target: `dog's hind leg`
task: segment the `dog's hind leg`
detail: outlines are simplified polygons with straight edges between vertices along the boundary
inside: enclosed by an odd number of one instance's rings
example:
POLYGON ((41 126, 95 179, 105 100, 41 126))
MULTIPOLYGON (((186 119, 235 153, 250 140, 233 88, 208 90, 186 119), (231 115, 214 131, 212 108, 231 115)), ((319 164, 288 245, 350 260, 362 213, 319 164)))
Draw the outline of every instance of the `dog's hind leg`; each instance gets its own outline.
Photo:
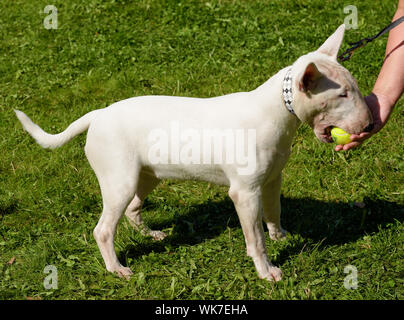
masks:
POLYGON ((135 229, 140 231, 143 235, 150 236, 155 240, 162 240, 167 236, 164 232, 156 230, 151 230, 143 221, 141 215, 141 211, 143 203, 148 194, 156 187, 160 180, 154 177, 141 173, 139 179, 137 186, 136 194, 130 203, 125 212, 125 214, 128 219, 130 223, 135 229))
POLYGON ((129 278, 132 272, 129 268, 122 266, 117 257, 114 247, 114 238, 118 223, 135 193, 139 176, 140 168, 135 156, 127 153, 124 147, 117 148, 113 141, 110 141, 108 136, 93 135, 89 132, 85 149, 86 155, 98 179, 101 191, 103 203, 103 210, 100 218, 93 232, 93 234, 105 263, 107 270, 116 273, 122 277, 129 278), (104 148, 98 146, 103 144, 104 148))
POLYGON ((121 265, 116 255, 114 247, 114 238, 116 231, 117 225, 128 204, 133 196, 135 191, 135 186, 136 182, 132 179, 128 179, 119 183, 114 179, 109 179, 105 177, 99 178, 99 181, 101 189, 103 201, 103 209, 101 217, 95 228, 93 233, 103 258, 108 271, 117 273, 119 276, 128 278, 132 273, 130 269, 121 265))
POLYGON ((103 258, 108 271, 116 273, 122 277, 129 278, 132 273, 130 269, 121 265, 116 255, 114 247, 114 238, 116 231, 117 225, 121 217, 133 196, 136 188, 136 177, 133 176, 123 175, 119 177, 115 175, 109 175, 107 176, 98 177, 102 193, 103 203, 103 210, 100 219, 95 228, 93 233, 103 258))

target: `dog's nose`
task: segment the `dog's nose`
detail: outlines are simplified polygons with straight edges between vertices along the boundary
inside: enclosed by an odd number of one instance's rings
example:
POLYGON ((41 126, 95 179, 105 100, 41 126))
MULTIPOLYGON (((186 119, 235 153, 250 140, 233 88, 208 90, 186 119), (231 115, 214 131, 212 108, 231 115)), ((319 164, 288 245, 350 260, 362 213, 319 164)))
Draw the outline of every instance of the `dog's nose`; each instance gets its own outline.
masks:
POLYGON ((374 126, 374 124, 372 123, 368 125, 364 130, 364 132, 371 132, 373 130, 374 126))

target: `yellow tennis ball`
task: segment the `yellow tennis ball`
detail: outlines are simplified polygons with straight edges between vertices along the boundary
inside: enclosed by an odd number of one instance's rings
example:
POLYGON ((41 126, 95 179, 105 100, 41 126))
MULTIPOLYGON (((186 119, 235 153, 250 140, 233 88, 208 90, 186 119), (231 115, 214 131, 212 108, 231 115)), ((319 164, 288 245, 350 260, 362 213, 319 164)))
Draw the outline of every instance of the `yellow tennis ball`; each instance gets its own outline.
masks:
POLYGON ((331 131, 331 135, 333 139, 334 142, 341 145, 344 145, 352 141, 350 139, 350 134, 343 130, 343 129, 337 127, 333 127, 331 131))

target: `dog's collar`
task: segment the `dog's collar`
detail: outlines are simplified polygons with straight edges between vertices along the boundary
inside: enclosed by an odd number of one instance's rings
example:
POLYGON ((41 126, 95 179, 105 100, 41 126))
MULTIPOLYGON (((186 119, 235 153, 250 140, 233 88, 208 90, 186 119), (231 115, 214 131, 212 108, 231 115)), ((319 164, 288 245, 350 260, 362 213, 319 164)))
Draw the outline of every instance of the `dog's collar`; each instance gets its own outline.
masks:
POLYGON ((293 98, 292 85, 291 68, 289 68, 283 80, 283 87, 282 91, 283 99, 285 105, 288 111, 292 114, 296 116, 295 112, 294 112, 292 104, 293 104, 293 98))

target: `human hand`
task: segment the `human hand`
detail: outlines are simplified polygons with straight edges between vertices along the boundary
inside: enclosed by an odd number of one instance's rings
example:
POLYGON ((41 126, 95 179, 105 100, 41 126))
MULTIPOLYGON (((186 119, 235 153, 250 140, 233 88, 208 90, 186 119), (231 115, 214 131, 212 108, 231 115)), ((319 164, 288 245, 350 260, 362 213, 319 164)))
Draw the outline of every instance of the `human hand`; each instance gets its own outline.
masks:
POLYGON ((346 151, 357 147, 362 144, 365 140, 369 138, 374 134, 381 130, 386 123, 392 110, 393 105, 388 97, 378 94, 372 93, 368 96, 364 98, 372 114, 374 127, 370 132, 362 132, 359 134, 353 134, 350 136, 351 142, 347 144, 343 145, 337 145, 334 150, 338 151, 344 150, 346 151))

